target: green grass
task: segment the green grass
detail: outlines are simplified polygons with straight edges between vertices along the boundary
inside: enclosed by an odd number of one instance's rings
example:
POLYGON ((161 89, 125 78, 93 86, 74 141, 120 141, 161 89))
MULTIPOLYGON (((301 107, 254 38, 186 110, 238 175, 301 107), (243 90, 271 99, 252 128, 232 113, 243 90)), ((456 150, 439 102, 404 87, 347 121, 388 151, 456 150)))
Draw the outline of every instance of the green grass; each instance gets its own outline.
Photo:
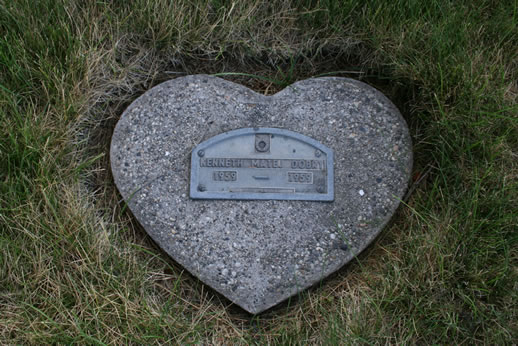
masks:
POLYGON ((0 344, 39 343, 137 344, 160 343, 350 344, 411 343, 513 344, 518 340, 518 104, 518 1, 383 1, 321 0, 167 1, 163 0, 107 1, 18 0, 0 2, 0 297, 0 344), (414 142, 414 176, 410 194, 380 238, 354 262, 318 286, 266 313, 251 317, 197 281, 160 251, 121 203, 110 175, 108 151, 111 132, 123 109, 144 91, 164 80, 192 73, 218 73, 268 95, 297 80, 324 74, 354 77, 377 87, 398 105, 409 125, 414 142))

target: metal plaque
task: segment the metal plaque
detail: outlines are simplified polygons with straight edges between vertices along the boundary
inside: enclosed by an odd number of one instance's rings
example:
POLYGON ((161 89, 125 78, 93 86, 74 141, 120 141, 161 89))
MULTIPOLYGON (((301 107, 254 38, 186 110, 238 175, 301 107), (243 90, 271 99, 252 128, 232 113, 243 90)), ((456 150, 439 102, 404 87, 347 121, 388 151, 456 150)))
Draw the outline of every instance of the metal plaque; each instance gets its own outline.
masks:
POLYGON ((195 147, 192 153, 191 164, 190 197, 194 199, 233 199, 254 200, 259 199, 329 201, 334 201, 333 151, 316 140, 295 132, 277 128, 244 128, 227 132, 213 137, 195 147))

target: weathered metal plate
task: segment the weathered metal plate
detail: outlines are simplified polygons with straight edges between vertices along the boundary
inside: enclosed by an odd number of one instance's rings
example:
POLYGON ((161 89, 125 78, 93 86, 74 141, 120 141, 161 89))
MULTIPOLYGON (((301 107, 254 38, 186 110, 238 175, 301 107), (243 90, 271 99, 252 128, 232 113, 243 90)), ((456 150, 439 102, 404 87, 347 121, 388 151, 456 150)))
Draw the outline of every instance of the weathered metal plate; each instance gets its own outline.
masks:
POLYGON ((283 129, 269 128, 244 128, 220 134, 205 141, 194 148, 191 159, 190 197, 194 199, 235 199, 252 200, 256 199, 334 201, 333 153, 331 149, 313 139, 298 133, 283 129))

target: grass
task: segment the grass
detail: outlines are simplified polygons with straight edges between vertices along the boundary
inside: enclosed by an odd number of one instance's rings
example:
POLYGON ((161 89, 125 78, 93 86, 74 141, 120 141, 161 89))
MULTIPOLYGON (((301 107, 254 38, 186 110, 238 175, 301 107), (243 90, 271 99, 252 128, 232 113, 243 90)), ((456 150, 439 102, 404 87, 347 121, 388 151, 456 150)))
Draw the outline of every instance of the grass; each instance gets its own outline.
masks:
POLYGON ((137 344, 160 343, 350 344, 411 343, 513 344, 518 340, 517 232, 518 228, 518 1, 351 1, 325 0, 167 1, 163 0, 109 1, 16 0, 0 2, 0 288, 0 344, 39 343, 137 344), (364 254, 319 286, 262 315, 251 317, 197 281, 157 248, 130 214, 124 210, 110 175, 107 155, 111 132, 123 109, 146 90, 164 80, 191 73, 218 73, 268 95, 297 80, 323 74, 347 76, 363 80, 382 90, 401 109, 412 131, 415 162, 412 192, 385 231, 364 254))

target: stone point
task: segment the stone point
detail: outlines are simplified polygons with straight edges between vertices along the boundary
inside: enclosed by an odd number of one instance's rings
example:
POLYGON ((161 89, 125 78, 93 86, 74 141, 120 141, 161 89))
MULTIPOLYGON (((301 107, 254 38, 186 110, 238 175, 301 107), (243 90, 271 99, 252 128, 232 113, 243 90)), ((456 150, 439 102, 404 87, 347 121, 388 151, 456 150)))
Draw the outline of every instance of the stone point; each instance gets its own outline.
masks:
POLYGON ((113 176, 118 189, 132 212, 147 232, 167 254, 201 280, 250 313, 260 313, 321 280, 347 263, 371 243, 391 218, 406 190, 412 166, 411 142, 406 123, 395 106, 379 91, 359 81, 335 77, 310 79, 297 82, 272 96, 264 96, 238 84, 207 75, 192 75, 171 80, 154 87, 138 98, 126 109, 116 127, 112 139, 110 154, 113 176), (334 150, 334 202, 282 200, 197 200, 189 198, 190 163, 192 150, 200 143, 221 133, 237 129, 255 127, 279 128, 294 131, 314 139, 334 150))

